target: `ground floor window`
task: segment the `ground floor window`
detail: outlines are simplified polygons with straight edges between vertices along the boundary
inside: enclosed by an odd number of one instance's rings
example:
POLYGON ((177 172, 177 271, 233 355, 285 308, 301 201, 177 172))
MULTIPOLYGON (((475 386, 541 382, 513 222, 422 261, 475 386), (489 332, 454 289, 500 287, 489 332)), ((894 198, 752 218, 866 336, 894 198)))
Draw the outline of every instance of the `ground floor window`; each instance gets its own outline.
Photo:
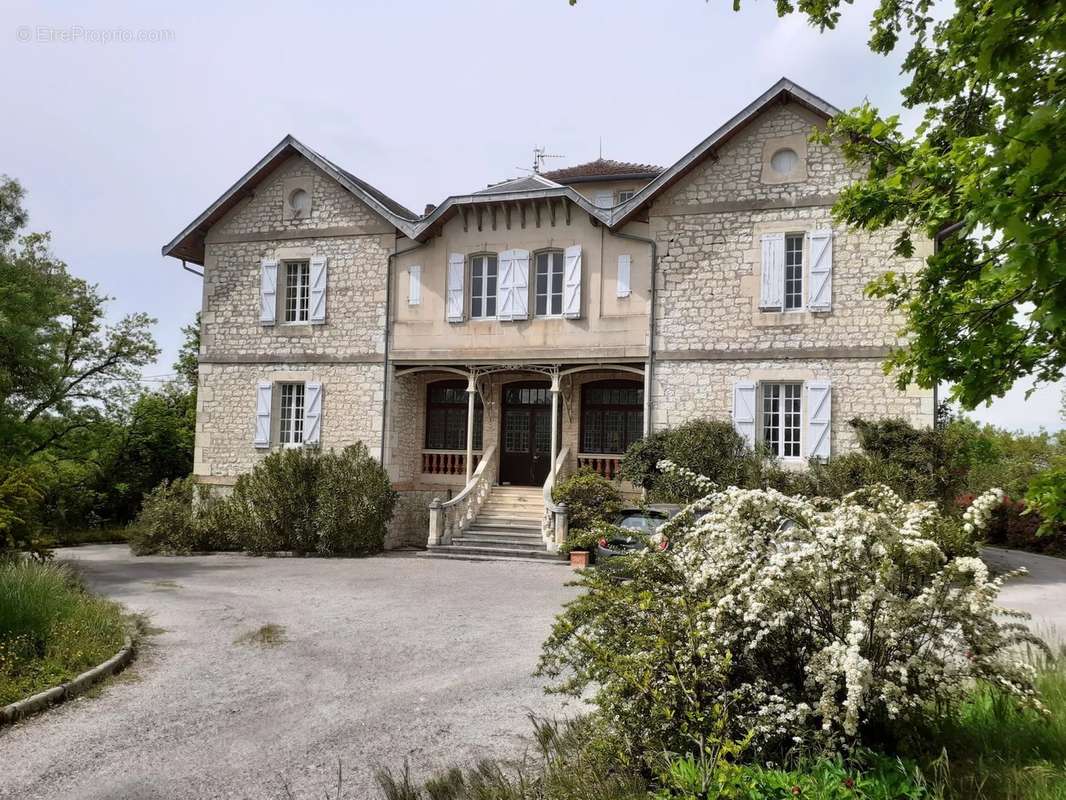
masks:
POLYGON ((762 385, 762 443, 772 455, 784 458, 797 458, 801 456, 800 441, 802 383, 768 383, 762 385))
POLYGON ((642 384, 636 381, 619 380, 615 381, 600 381, 586 384, 582 387, 581 400, 581 453, 623 454, 632 443, 642 438, 644 392, 642 384))
MULTIPOLYGON (((467 381, 456 381, 441 381, 430 384, 427 388, 427 411, 425 431, 425 448, 433 450, 466 450, 468 408, 467 381)), ((476 394, 474 419, 473 446, 476 451, 482 449, 483 439, 483 405, 480 395, 476 394)))
POLYGON ((298 445, 303 443, 304 437, 305 384, 301 383, 283 383, 280 388, 280 415, 279 440, 282 445, 298 445))

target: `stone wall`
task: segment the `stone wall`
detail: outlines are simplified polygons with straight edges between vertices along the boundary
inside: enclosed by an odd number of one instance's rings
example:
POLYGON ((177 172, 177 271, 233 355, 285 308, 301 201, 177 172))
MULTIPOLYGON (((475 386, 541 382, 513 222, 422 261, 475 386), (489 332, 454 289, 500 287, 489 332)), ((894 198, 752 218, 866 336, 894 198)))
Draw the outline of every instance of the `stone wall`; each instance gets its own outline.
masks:
POLYGON ((256 410, 256 386, 259 381, 318 381, 322 383, 321 448, 339 449, 359 441, 363 441, 374 458, 379 456, 381 442, 383 371, 380 364, 352 364, 344 365, 275 363, 271 364, 200 364, 197 404, 196 441, 194 451, 194 473, 203 483, 230 483, 239 475, 248 471, 273 448, 256 448, 253 444, 256 410))
MULTIPOLYGON (((834 454, 844 452, 857 446, 855 436, 847 421, 855 417, 868 419, 903 418, 917 426, 932 425, 934 412, 931 392, 915 388, 900 392, 891 376, 885 376, 879 359, 809 359, 722 361, 695 360, 661 361, 656 363, 653 396, 654 413, 653 425, 656 430, 676 426, 692 419, 709 418, 727 421, 731 419, 734 383, 739 380, 770 381, 787 381, 830 380, 832 388, 831 446, 834 454)), ((803 425, 805 434, 807 408, 803 408, 803 425)))

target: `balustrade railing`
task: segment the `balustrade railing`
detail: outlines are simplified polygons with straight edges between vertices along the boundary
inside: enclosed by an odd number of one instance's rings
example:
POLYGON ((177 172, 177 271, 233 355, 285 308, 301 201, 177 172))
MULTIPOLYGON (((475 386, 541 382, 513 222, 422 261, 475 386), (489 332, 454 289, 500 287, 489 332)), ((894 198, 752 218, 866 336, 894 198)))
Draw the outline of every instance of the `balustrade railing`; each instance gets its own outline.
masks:
MULTIPOLYGON (((421 458, 421 470, 422 474, 445 475, 465 475, 466 450, 423 450, 421 458)), ((475 452, 472 457, 473 465, 475 470, 481 459, 481 453, 475 452)))
POLYGON ((453 499, 443 502, 437 497, 430 503, 429 546, 447 545, 473 522, 496 480, 497 465, 496 446, 491 446, 482 456, 468 483, 453 499))
POLYGON ((551 470, 543 486, 543 499, 545 507, 545 514, 542 526, 542 535, 550 550, 557 550, 566 543, 568 533, 568 514, 565 503, 556 504, 553 499, 553 491, 556 483, 566 477, 566 466, 569 460, 569 447, 564 447, 559 453, 551 470))
POLYGON ((577 457, 577 461, 579 468, 590 467, 601 476, 609 480, 613 480, 617 477, 622 457, 621 455, 603 454, 592 454, 578 453, 577 457))

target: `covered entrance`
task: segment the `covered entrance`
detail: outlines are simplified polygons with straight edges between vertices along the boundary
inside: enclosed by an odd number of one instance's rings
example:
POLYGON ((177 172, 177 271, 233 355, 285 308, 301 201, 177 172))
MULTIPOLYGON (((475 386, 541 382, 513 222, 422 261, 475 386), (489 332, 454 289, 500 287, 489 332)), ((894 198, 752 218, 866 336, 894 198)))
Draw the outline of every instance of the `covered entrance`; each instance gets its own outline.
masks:
POLYGON ((502 416, 500 448, 499 483, 504 485, 541 486, 548 477, 552 459, 552 404, 551 383, 547 381, 529 381, 505 384, 502 388, 502 416))

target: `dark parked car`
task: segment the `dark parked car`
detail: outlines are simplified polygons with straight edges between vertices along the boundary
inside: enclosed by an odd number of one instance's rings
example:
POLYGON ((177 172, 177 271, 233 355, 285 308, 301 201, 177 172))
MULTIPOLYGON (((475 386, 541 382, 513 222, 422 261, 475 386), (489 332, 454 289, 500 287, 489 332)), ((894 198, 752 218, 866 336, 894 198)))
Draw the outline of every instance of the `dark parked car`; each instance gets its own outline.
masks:
MULTIPOLYGON (((642 507, 622 508, 611 521, 616 527, 614 532, 598 540, 596 551, 596 559, 600 564, 612 558, 648 549, 648 538, 656 532, 658 528, 680 511, 680 506, 665 504, 656 504, 642 507), (633 531, 631 535, 627 535, 617 528, 633 531)), ((665 540, 661 547, 666 547, 665 540)))

